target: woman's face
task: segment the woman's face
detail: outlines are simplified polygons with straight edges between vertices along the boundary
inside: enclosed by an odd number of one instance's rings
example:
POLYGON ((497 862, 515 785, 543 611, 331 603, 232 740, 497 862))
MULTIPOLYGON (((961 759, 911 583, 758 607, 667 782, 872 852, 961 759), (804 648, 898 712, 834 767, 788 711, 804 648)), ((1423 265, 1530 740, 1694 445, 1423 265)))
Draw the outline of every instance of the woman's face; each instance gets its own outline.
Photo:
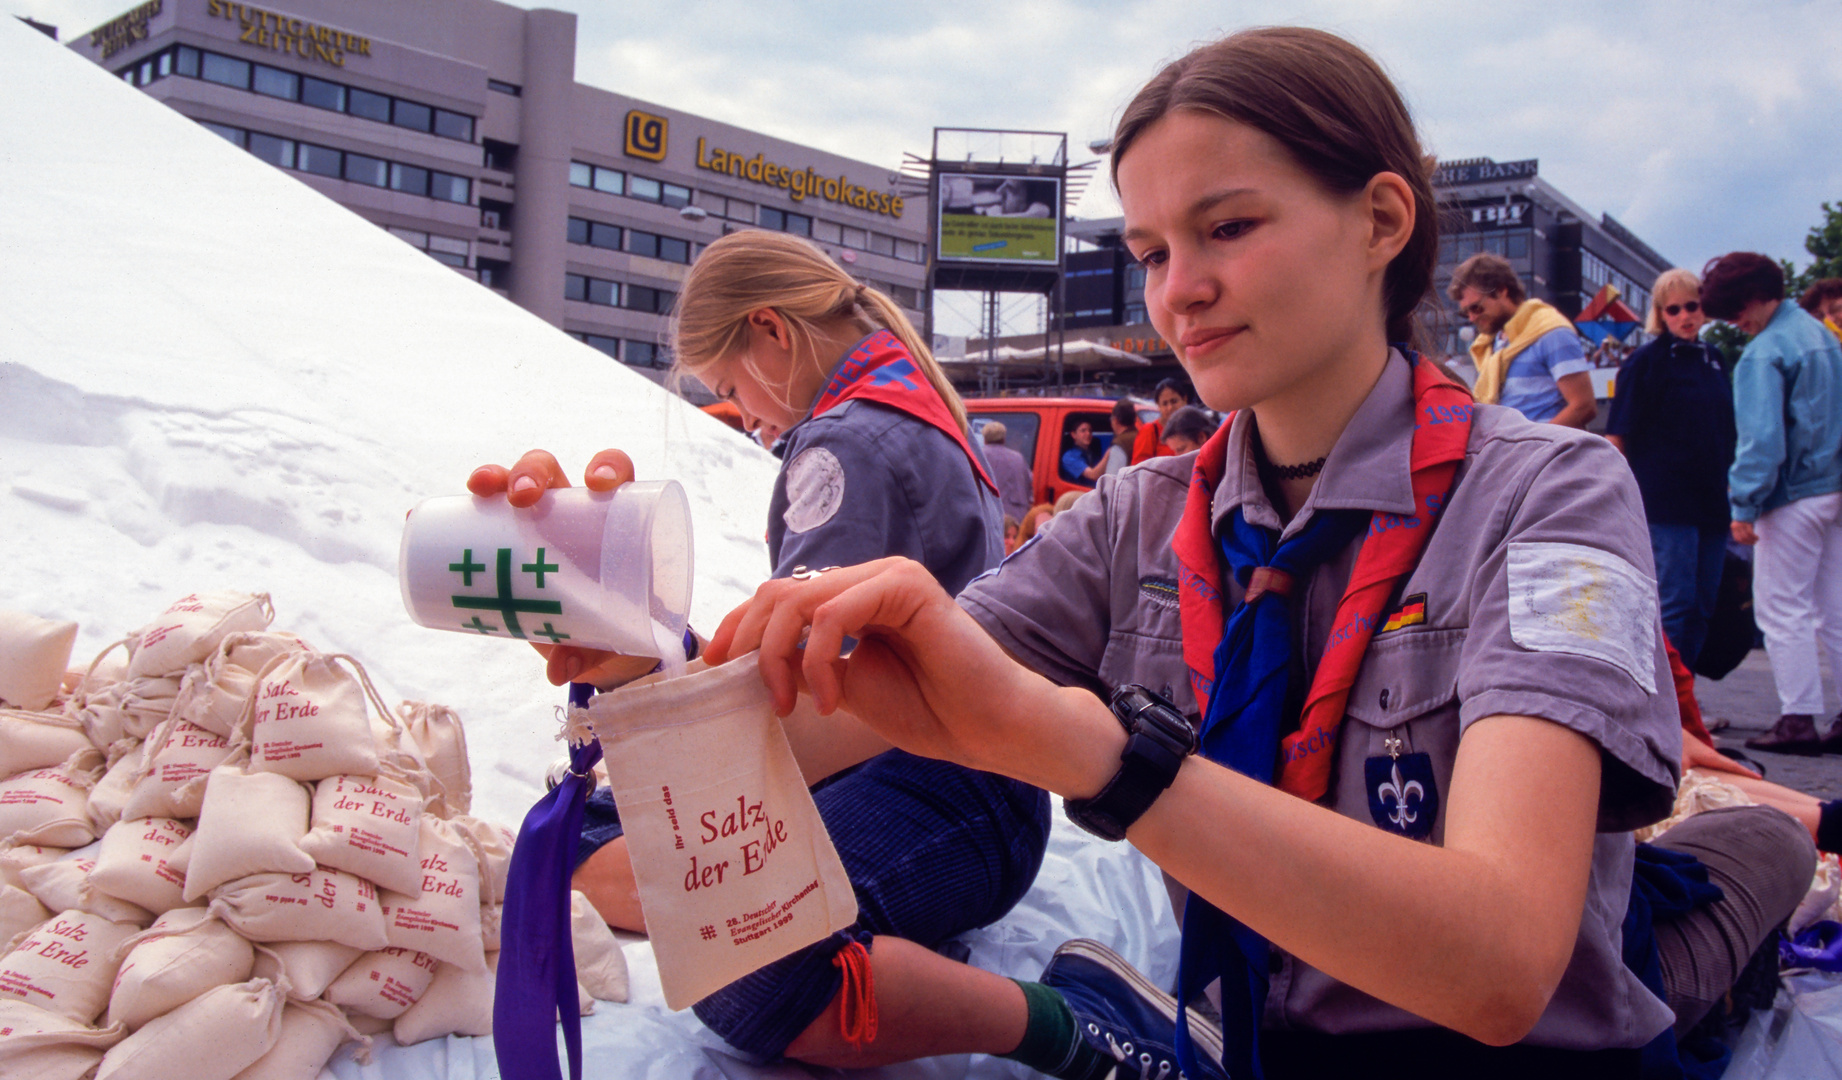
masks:
POLYGON ((1164 440, 1166 445, 1177 454, 1185 454, 1199 449, 1200 445, 1194 440, 1184 435, 1170 435, 1164 440))
POLYGON ((1700 309, 1699 290, 1677 289, 1657 299, 1665 326, 1674 337, 1692 342, 1697 338, 1706 321, 1705 313, 1700 309), (1673 306, 1676 310, 1674 314, 1669 311, 1673 306), (1692 311, 1688 305, 1693 305, 1692 311))
POLYGON ((1092 441, 1092 426, 1084 421, 1077 424, 1072 433, 1072 439, 1075 446, 1082 449, 1088 448, 1092 441))
POLYGON ((1256 405, 1289 392, 1308 393, 1313 381, 1334 377, 1358 350, 1386 347, 1381 301, 1382 275, 1412 229, 1412 198, 1395 206, 1407 227, 1384 228, 1378 184, 1403 193, 1406 185, 1391 173, 1378 174, 1365 191, 1349 197, 1327 192, 1296 164, 1281 143, 1257 129, 1211 114, 1182 110, 1169 113, 1145 129, 1117 165, 1128 250, 1148 269, 1145 296, 1151 322, 1172 346, 1203 402, 1220 411, 1256 405))
POLYGON ((1167 422, 1175 411, 1186 403, 1183 396, 1174 389, 1168 387, 1157 394, 1156 404, 1160 414, 1160 422, 1167 422))

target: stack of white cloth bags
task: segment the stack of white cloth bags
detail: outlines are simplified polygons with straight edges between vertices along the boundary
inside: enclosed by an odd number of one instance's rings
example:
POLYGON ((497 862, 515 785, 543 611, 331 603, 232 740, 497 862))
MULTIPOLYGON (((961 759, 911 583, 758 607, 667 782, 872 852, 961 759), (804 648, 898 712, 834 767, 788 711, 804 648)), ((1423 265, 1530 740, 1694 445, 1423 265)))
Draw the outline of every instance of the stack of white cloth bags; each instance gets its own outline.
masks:
MULTIPOLYGON (((0 611, 0 1075, 12 1080, 313 1080, 340 1046, 387 1032, 402 1045, 447 1035, 490 1035, 500 918, 513 834, 470 815, 471 783, 464 731, 453 709, 412 701, 388 709, 361 664, 272 629, 268 596, 218 591, 188 595, 80 672, 65 672, 77 626, 0 611)), ((626 968, 617 941, 578 894, 575 925, 582 1004, 626 998, 626 968)))

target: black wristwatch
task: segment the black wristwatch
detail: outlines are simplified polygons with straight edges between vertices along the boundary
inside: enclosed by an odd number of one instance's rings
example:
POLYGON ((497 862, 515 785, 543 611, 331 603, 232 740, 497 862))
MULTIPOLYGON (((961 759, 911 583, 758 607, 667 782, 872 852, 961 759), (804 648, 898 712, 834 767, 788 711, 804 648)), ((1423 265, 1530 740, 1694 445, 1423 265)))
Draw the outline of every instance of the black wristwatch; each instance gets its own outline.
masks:
POLYGON ((1121 767, 1107 785, 1091 799, 1065 799, 1064 810, 1071 821, 1106 841, 1123 840, 1128 829, 1172 783, 1185 757, 1198 749, 1198 734, 1169 700, 1142 685, 1130 684, 1119 687, 1112 695, 1110 707, 1130 736, 1121 756, 1121 767))

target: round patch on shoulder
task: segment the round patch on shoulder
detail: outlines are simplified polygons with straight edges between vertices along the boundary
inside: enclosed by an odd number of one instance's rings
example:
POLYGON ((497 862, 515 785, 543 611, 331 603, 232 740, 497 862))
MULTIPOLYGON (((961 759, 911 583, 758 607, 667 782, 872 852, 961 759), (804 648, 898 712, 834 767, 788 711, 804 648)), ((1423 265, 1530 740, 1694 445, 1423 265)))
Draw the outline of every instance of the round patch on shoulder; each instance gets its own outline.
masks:
POLYGON ((788 504, 782 518, 788 530, 795 533, 804 533, 828 522, 840 508, 844 494, 845 478, 843 466, 833 453, 822 447, 812 447, 796 455, 786 466, 786 488, 788 504))

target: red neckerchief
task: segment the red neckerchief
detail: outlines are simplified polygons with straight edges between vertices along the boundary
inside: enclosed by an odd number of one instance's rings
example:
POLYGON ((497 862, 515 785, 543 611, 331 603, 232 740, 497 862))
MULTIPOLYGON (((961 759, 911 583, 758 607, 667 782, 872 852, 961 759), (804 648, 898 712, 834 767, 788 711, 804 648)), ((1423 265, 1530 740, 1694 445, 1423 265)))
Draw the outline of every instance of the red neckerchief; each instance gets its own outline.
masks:
POLYGON ((829 379, 810 413, 816 418, 845 400, 863 399, 890 407, 931 425, 950 437, 963 450, 976 475, 995 495, 999 491, 972 450, 948 406, 899 338, 892 332, 884 328, 869 335, 856 346, 829 379))
MULTIPOLYGON (((1458 464, 1464 459, 1474 404, 1469 394, 1427 361, 1414 356, 1415 423, 1410 458, 1416 515, 1407 517, 1375 511, 1304 704, 1299 730, 1283 739, 1278 788, 1313 802, 1328 790, 1332 756, 1347 697, 1394 586, 1415 568, 1437 517, 1447 501, 1458 464)), ((1213 688, 1214 657, 1224 631, 1220 554, 1211 526, 1213 497, 1225 471, 1232 416, 1198 453, 1184 511, 1172 543, 1179 565, 1183 653, 1199 708, 1205 716, 1213 688)))

